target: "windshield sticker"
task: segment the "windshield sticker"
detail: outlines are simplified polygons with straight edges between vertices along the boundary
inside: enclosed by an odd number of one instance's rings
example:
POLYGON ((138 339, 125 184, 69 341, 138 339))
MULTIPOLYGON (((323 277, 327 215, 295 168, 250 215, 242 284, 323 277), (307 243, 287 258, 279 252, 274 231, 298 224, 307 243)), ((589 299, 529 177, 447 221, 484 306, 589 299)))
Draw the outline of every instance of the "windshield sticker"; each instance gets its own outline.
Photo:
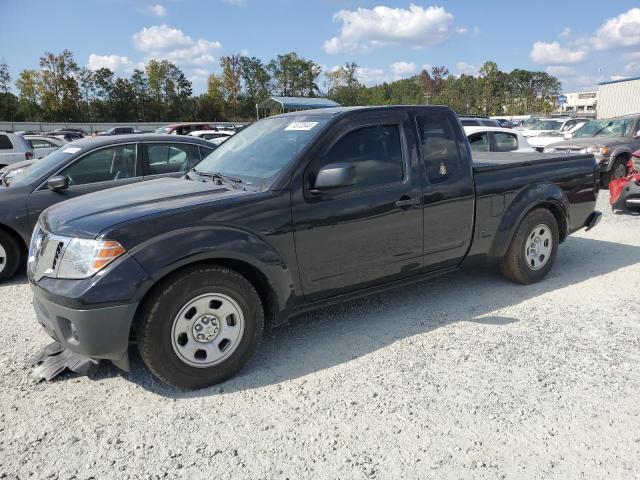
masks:
POLYGON ((78 152, 82 149, 79 147, 69 147, 65 149, 64 148, 63 153, 66 153, 73 154, 78 152))
POLYGON ((285 128, 285 131, 306 131, 310 130, 315 127, 318 123, 319 122, 294 122, 290 124, 285 128))

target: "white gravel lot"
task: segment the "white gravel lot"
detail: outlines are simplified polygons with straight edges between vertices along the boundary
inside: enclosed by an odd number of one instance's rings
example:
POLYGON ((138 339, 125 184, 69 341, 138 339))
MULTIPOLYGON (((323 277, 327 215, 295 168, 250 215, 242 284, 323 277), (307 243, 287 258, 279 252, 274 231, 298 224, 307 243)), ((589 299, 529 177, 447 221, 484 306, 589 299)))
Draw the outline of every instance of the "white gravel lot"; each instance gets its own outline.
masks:
POLYGON ((299 317, 267 337, 256 357, 237 378, 210 389, 185 394, 166 387, 153 380, 136 356, 130 375, 104 364, 94 379, 66 375, 50 383, 35 383, 27 359, 49 340, 37 325, 32 311, 30 290, 23 277, 0 288, 0 478, 88 478, 291 479, 307 478, 452 479, 638 479, 640 470, 640 217, 610 214, 605 190, 599 203, 606 216, 595 230, 574 235, 561 247, 555 266, 544 283, 518 287, 490 271, 463 271, 403 289, 299 317))

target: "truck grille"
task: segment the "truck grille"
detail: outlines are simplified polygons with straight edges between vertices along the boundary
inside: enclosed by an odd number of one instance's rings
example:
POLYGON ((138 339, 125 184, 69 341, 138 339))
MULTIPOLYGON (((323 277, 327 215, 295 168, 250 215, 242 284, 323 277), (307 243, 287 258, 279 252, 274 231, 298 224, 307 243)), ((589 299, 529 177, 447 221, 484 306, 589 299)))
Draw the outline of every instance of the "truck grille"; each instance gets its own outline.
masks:
POLYGON ((60 264, 60 260, 69 241, 68 238, 53 236, 39 225, 35 228, 30 245, 28 263, 28 270, 31 277, 37 282, 45 276, 55 277, 60 264))

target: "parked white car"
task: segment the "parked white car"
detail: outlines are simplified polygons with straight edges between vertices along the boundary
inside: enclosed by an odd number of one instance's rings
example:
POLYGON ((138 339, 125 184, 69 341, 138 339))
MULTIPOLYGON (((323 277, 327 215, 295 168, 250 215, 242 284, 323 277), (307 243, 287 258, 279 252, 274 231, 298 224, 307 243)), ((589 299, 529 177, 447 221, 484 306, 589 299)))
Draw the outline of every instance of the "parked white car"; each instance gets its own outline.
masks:
POLYGON ((67 143, 67 141, 59 138, 39 135, 23 135, 25 139, 33 149, 35 157, 39 159, 56 150, 67 143))
POLYGON ((541 135, 527 138, 528 143, 536 150, 539 152, 543 152, 546 147, 550 144, 560 142, 566 139, 567 133, 553 131, 551 132, 547 132, 541 135))
POLYGON ((573 131, 588 121, 590 119, 584 118, 576 118, 568 117, 566 118, 548 118, 540 119, 535 123, 522 131, 523 135, 528 138, 541 135, 544 135, 549 132, 554 131, 564 133, 573 131))
MULTIPOLYGON (((237 132, 230 130, 199 130, 188 133, 189 136, 193 136, 204 139, 210 141, 221 139, 218 144, 232 136, 237 132)), ((215 141, 211 143, 216 143, 215 141)))
POLYGON ((0 168, 14 163, 34 159, 34 154, 33 149, 23 137, 14 133, 0 132, 0 168))
POLYGON ((471 150, 475 152, 533 152, 534 150, 529 144, 524 136, 518 131, 512 129, 497 127, 471 126, 469 127, 464 127, 465 132, 471 146, 471 150))

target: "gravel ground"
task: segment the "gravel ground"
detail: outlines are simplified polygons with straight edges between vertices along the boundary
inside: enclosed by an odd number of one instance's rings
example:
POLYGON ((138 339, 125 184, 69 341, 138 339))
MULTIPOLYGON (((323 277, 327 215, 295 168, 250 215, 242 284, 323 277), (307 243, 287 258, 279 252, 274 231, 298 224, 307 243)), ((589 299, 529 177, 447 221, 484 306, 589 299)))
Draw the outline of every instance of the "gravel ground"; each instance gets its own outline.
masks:
POLYGON ((637 303, 640 290, 640 217, 610 214, 605 191, 598 206, 606 215, 595 231, 577 233, 561 247, 555 266, 546 281, 532 286, 515 286, 489 271, 465 271, 367 299, 305 315, 267 337, 255 358, 238 377, 217 387, 192 393, 177 392, 154 381, 136 356, 130 375, 104 364, 94 379, 67 375, 49 383, 35 383, 27 359, 49 340, 36 324, 25 278, 0 286, 0 478, 235 478, 268 479, 328 478, 517 479, 640 479, 640 316, 637 303))

